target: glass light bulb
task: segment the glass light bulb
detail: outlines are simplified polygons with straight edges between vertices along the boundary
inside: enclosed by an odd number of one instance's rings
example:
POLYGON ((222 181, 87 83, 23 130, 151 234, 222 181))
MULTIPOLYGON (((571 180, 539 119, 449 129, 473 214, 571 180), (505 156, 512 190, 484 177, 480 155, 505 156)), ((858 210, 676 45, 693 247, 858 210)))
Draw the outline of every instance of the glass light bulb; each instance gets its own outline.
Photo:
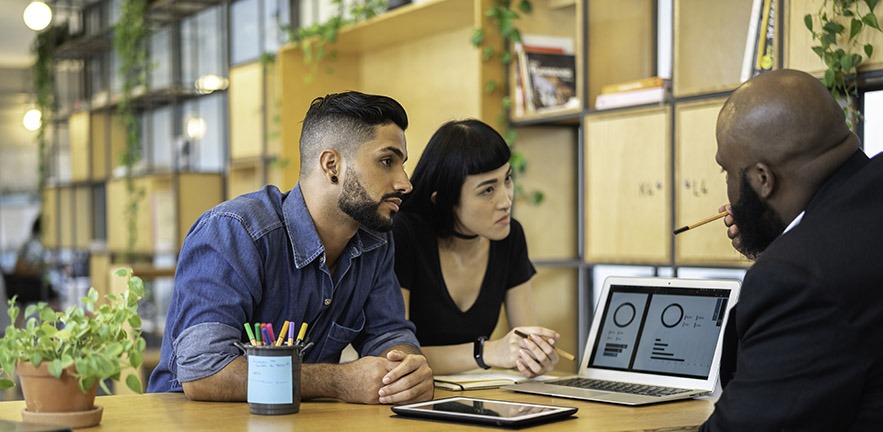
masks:
POLYGON ((24 114, 22 122, 25 128, 30 131, 35 131, 39 129, 42 123, 42 114, 40 110, 34 109, 30 109, 24 114))
POLYGON ((48 27, 52 19, 52 10, 47 4, 41 1, 32 1, 25 9, 23 15, 23 19, 27 27, 35 31, 40 31, 48 27))

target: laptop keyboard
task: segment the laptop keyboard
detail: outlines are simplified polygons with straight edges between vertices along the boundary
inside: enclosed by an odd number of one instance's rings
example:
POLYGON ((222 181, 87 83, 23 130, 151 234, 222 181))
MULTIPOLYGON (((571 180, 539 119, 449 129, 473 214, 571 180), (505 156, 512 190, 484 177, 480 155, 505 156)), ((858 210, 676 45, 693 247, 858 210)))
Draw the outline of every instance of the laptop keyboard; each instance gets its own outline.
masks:
POLYGON ((598 390, 643 395, 661 397, 691 392, 687 389, 635 384, 583 378, 570 378, 565 380, 551 381, 550 384, 586 389, 598 390))

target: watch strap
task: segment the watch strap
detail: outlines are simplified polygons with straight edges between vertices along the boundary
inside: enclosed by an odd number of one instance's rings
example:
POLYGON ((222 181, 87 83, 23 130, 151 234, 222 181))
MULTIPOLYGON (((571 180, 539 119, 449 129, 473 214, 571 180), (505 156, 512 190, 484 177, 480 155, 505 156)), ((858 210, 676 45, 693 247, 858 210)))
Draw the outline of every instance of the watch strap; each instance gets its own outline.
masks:
POLYGON ((473 350, 473 355, 476 362, 479 367, 483 369, 490 369, 490 367, 484 362, 483 357, 483 351, 484 343, 488 338, 484 336, 480 336, 474 341, 473 350))

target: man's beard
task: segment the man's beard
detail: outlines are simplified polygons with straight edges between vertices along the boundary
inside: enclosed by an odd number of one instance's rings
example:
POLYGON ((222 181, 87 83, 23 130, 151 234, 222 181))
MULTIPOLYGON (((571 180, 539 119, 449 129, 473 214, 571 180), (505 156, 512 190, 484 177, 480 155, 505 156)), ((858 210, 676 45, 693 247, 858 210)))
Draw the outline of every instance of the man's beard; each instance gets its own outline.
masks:
POLYGON ((393 228, 393 217, 383 217, 378 210, 383 201, 389 198, 402 198, 403 194, 399 193, 392 193, 383 196, 379 202, 373 201, 350 168, 347 170, 343 185, 343 192, 338 201, 338 205, 341 210, 365 228, 376 231, 387 232, 393 228))
POLYGON ((740 197, 737 203, 731 205, 735 222, 739 229, 741 241, 741 252, 750 258, 756 259, 778 236, 782 234, 786 227, 780 216, 766 203, 762 201, 750 185, 745 172, 740 172, 741 184, 740 197))

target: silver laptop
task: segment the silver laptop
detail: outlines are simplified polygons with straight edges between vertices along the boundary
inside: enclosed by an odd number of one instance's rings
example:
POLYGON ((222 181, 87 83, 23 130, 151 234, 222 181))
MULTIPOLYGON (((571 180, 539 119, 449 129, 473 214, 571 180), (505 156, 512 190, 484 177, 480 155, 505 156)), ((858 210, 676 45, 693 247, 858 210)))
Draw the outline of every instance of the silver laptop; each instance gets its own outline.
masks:
POLYGON ((717 382, 725 326, 730 310, 737 302, 740 285, 739 281, 656 278, 609 277, 605 281, 594 316, 578 376, 546 381, 530 381, 501 388, 520 392, 631 405, 640 405, 696 397, 712 392, 717 382))

